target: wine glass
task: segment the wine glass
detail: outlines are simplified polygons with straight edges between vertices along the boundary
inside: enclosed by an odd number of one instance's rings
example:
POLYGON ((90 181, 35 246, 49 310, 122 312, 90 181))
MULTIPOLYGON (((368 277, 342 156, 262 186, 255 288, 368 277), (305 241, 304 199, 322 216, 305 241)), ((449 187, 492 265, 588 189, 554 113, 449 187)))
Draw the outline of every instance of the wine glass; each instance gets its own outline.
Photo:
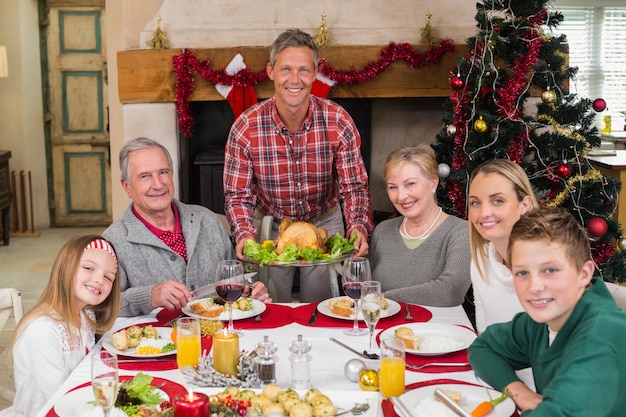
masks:
POLYGON ((353 327, 344 331, 345 334, 355 336, 367 334, 367 330, 359 328, 358 318, 359 306, 359 302, 361 295, 360 287, 362 281, 369 281, 371 277, 370 265, 368 259, 363 257, 351 257, 345 261, 342 277, 342 285, 344 293, 354 301, 354 320, 353 327))
POLYGON ((119 378, 118 377, 118 359, 116 354, 104 350, 95 352, 91 354, 91 377, 92 387, 96 403, 102 408, 104 417, 108 417, 112 408, 116 401, 118 393, 119 378))
POLYGON ((374 330, 379 320, 382 307, 382 295, 380 282, 376 281, 363 281, 361 285, 360 295, 361 299, 361 306, 364 319, 368 326, 370 338, 369 339, 369 349, 372 350, 373 336, 374 330))
POLYGON ((228 303, 229 311, 229 317, 228 332, 233 333, 242 334, 242 332, 234 329, 232 315, 232 303, 239 298, 243 293, 245 285, 244 270, 242 263, 237 260, 224 260, 219 262, 216 273, 215 281, 216 283, 216 293, 224 302, 228 303))

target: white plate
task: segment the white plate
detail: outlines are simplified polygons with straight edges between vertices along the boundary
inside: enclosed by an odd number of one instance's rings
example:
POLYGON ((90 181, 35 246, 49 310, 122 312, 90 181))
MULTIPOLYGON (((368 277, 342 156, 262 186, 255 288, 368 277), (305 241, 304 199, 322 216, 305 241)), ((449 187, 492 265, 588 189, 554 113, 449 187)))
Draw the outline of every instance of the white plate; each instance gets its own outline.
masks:
MULTIPOLYGON (((167 352, 155 354, 135 354, 137 348, 129 348, 125 350, 119 350, 114 347, 111 342, 111 338, 110 336, 105 340, 103 342, 103 347, 108 351, 119 355, 123 355, 131 357, 142 358, 151 358, 165 356, 169 355, 176 354, 176 349, 167 352)), ((155 327, 160 338, 168 342, 168 343, 172 342, 171 337, 172 327, 155 327)), ((141 341, 145 344, 149 344, 150 339, 141 337, 141 341)))
MULTIPOLYGON (((414 411, 417 404, 424 399, 429 398, 434 398, 434 392, 436 388, 444 389, 448 389, 452 391, 461 392, 461 399, 459 406, 465 410, 468 414, 481 402, 500 397, 501 393, 495 390, 483 387, 461 384, 441 384, 421 387, 407 392, 401 395, 400 398, 411 412, 415 415, 414 411)), ((515 403, 509 398, 496 406, 489 414, 489 417, 509 417, 515 412, 515 403)))
MULTIPOLYGON (((89 402, 94 401, 94 395, 91 385, 89 385, 72 391, 67 393, 56 401, 54 405, 54 410, 58 415, 60 417, 74 417, 90 415, 95 412, 94 409, 98 407, 94 404, 89 404, 89 402)), ((164 401, 169 399, 169 397, 163 390, 157 389, 164 401)), ((120 415, 126 415, 120 410, 115 414, 120 415)), ((114 411, 112 411, 110 416, 114 416, 114 411)))
MULTIPOLYGON (((252 310, 248 311, 242 311, 237 309, 233 309, 233 320, 240 320, 252 317, 260 314, 266 310, 266 304, 255 299, 251 299, 252 303, 252 310)), ((218 316, 214 318, 210 318, 191 312, 190 305, 198 303, 203 301, 206 299, 200 299, 188 304, 180 310, 186 315, 194 318, 205 319, 211 319, 215 320, 228 321, 229 317, 228 308, 227 304, 224 305, 224 311, 218 316)))
POLYGON ((424 343, 428 343, 428 337, 433 336, 435 337, 440 336, 447 337, 459 342, 455 348, 450 348, 438 350, 427 350, 421 349, 417 350, 411 349, 406 349, 406 353, 425 356, 433 356, 442 355, 462 350, 468 348, 469 346, 476 337, 475 333, 467 328, 450 324, 438 323, 408 323, 385 329, 380 335, 380 338, 387 336, 393 335, 396 329, 400 327, 406 327, 411 328, 416 336, 419 336, 424 343))
MULTIPOLYGON (((338 297, 321 301, 317 306, 317 310, 321 313, 327 316, 340 319, 354 321, 354 315, 352 314, 349 316, 344 316, 338 315, 332 312, 329 307, 330 300, 337 299, 348 299, 353 300, 348 297, 338 297)), ((396 302, 392 300, 387 299, 387 308, 381 311, 380 319, 392 316, 398 313, 401 309, 400 305, 396 302)), ((363 316, 361 311, 357 312, 357 316, 360 321, 363 321, 363 316)))

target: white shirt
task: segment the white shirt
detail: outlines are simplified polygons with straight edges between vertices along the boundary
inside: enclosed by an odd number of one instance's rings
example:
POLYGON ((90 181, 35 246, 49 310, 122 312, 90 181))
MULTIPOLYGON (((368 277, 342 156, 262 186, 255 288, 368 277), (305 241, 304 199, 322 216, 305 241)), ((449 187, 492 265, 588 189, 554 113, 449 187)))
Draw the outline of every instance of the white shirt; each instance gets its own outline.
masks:
POLYGON ((49 317, 39 317, 29 324, 23 331, 13 348, 14 373, 16 392, 13 404, 13 410, 16 415, 28 417, 35 416, 64 382, 72 371, 81 361, 95 344, 95 337, 93 329, 88 325, 84 314, 81 312, 81 329, 73 329, 74 343, 70 343, 69 335, 67 329, 67 323, 57 321, 49 317))

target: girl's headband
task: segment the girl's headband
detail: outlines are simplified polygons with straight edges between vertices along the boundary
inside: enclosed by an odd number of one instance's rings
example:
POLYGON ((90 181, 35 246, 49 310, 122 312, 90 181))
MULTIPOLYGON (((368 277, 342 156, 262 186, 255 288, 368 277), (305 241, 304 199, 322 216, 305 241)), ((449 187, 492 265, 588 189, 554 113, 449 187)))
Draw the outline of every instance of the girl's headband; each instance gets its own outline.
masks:
POLYGON ((116 266, 117 264, 117 257, 115 252, 112 247, 106 240, 98 238, 90 242, 85 248, 85 250, 94 249, 101 249, 106 251, 111 254, 114 258, 116 262, 116 266))

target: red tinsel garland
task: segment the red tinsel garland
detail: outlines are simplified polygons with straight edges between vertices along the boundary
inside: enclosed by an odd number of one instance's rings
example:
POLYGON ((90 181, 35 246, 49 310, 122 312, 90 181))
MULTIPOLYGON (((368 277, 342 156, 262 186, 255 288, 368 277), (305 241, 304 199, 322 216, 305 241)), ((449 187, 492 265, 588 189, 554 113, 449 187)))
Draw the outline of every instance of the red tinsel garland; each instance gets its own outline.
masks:
MULTIPOLYGON (((173 65, 176 76, 176 108, 178 113, 179 131, 188 137, 192 135, 193 119, 190 114, 189 104, 188 100, 194 89, 194 80, 192 71, 196 72, 204 79, 215 84, 234 86, 258 85, 269 77, 264 69, 256 73, 246 68, 234 75, 229 75, 223 70, 211 70, 211 60, 200 61, 190 50, 184 50, 182 54, 173 57, 173 65)), ((423 53, 419 53, 408 43, 397 44, 393 42, 381 50, 379 61, 368 63, 360 72, 352 68, 347 71, 340 71, 335 69, 322 57, 319 62, 320 72, 325 76, 339 83, 348 84, 360 84, 370 80, 384 71, 393 63, 399 61, 407 61, 410 67, 418 69, 425 66, 439 63, 444 55, 451 53, 454 48, 452 40, 442 40, 439 44, 431 47, 423 53)))

